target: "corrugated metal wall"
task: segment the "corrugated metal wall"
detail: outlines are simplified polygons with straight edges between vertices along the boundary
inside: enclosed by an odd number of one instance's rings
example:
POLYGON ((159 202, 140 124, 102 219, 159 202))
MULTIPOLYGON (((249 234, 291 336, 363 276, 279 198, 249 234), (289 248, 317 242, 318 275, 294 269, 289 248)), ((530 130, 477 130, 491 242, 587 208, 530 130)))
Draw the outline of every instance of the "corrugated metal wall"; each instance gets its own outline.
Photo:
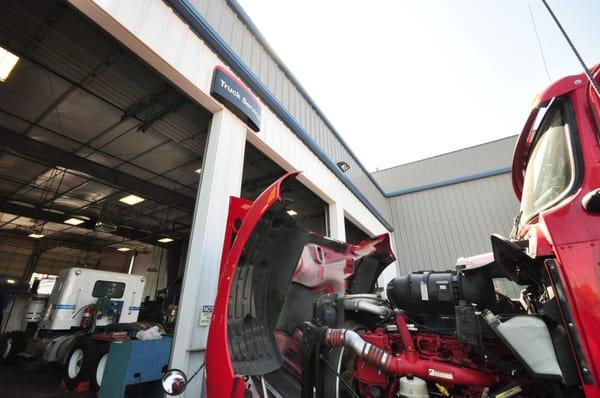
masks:
POLYGON ((373 175, 384 191, 388 193, 404 189, 435 183, 446 180, 473 175, 478 173, 510 167, 512 160, 512 155, 517 136, 511 136, 502 139, 471 147, 433 157, 375 172, 373 175))
POLYGON ((188 0, 193 5, 238 55, 244 62, 314 139, 322 150, 335 162, 346 161, 351 167, 347 174, 350 179, 384 217, 389 218, 389 210, 384 196, 370 178, 370 174, 362 168, 359 162, 330 128, 317 110, 313 107, 286 73, 275 57, 232 9, 226 0, 188 0))
POLYGON ((397 257, 401 274, 413 271, 428 269, 446 270, 454 268, 457 258, 479 254, 491 251, 490 240, 491 233, 499 233, 506 236, 510 231, 513 219, 519 208, 512 189, 510 174, 494 176, 399 196, 390 199, 391 213, 395 231, 394 233, 397 245, 397 257))

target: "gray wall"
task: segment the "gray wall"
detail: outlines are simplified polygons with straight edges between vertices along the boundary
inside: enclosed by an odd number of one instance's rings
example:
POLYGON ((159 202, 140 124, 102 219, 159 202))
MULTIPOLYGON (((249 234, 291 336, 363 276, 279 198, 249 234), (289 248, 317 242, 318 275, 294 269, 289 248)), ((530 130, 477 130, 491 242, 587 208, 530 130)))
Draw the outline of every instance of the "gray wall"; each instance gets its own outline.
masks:
POLYGON ((271 49, 265 40, 254 26, 250 26, 251 22, 243 20, 232 8, 231 3, 225 0, 189 0, 195 7, 252 71, 305 129, 333 162, 345 161, 352 167, 346 174, 349 178, 385 218, 389 220, 389 210, 384 195, 370 179, 370 173, 360 166, 360 161, 353 156, 349 148, 333 131, 329 123, 296 82, 295 79, 271 49))
POLYGON ((505 171, 510 167, 516 136, 505 138, 379 171, 373 174, 378 183, 388 192, 410 192, 391 197, 389 201, 400 273, 428 269, 444 270, 453 268, 458 258, 490 252, 490 235, 494 233, 508 235, 512 227, 513 220, 518 210, 518 203, 513 193, 510 173, 505 171), (488 172, 499 170, 500 174, 492 175, 488 172))
POLYGON ((517 136, 512 136, 501 139, 428 158, 382 170, 376 171, 373 175, 384 191, 388 193, 404 189, 412 188, 447 180, 474 175, 480 173, 511 167, 512 155, 517 136))
POLYGON ((506 236, 510 231, 513 219, 519 208, 512 189, 510 174, 503 174, 400 196, 390 199, 391 212, 395 230, 394 235, 397 246, 397 256, 401 274, 412 271, 427 269, 445 270, 454 268, 457 258, 491 252, 490 239, 491 233, 499 233, 506 236))

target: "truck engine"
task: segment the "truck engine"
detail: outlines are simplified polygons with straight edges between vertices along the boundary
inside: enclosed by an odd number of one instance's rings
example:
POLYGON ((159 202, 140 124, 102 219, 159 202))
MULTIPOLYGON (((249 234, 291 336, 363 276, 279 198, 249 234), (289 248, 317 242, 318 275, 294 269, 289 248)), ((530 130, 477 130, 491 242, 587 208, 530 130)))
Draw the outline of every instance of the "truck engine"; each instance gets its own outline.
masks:
POLYGON ((489 263, 458 267, 450 271, 419 271, 395 278, 386 286, 387 300, 374 295, 349 295, 320 300, 314 323, 304 329, 309 333, 321 333, 324 349, 319 353, 325 364, 322 396, 351 397, 465 397, 579 397, 577 365, 568 347, 568 336, 561 323, 560 293, 553 282, 551 269, 554 260, 537 262, 525 254, 521 246, 498 236, 493 236, 494 259, 489 263), (493 277, 507 277, 521 284, 523 289, 519 299, 512 299, 494 290, 493 277), (327 327, 325 320, 334 319, 339 324, 341 320, 330 314, 340 314, 339 306, 344 308, 345 316, 360 322, 348 328, 327 327))

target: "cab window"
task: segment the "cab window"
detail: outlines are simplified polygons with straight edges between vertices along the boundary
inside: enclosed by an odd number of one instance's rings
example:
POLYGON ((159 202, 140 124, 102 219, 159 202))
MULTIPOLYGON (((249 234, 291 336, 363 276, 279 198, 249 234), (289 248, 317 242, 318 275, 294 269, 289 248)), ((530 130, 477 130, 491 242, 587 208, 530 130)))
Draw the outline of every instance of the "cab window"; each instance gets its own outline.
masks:
POLYGON ((106 281, 102 281, 100 280, 95 282, 92 293, 92 296, 97 298, 106 296, 110 298, 122 298, 124 293, 125 287, 125 283, 120 282, 106 281))
POLYGON ((526 168, 521 205, 521 222, 526 222, 558 200, 569 191, 574 181, 574 164, 571 143, 563 109, 558 103, 548 111, 540 128, 530 157, 526 168))

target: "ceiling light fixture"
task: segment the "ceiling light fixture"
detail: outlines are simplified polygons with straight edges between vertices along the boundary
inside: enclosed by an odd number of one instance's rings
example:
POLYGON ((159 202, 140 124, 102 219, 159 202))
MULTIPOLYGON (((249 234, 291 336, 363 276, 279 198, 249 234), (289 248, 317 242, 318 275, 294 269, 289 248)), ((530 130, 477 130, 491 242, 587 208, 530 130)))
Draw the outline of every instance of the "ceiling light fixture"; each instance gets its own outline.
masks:
POLYGON ((67 224, 75 226, 79 225, 85 222, 85 221, 78 218, 76 218, 72 217, 64 221, 65 224, 67 224))
POLYGON ((168 237, 165 237, 158 239, 158 242, 163 243, 170 243, 174 241, 174 239, 168 237))
POLYGON ((296 216, 298 214, 295 210, 291 209, 289 210, 287 210, 287 214, 291 216, 296 216))
POLYGON ((34 239, 40 239, 44 237, 45 237, 45 235, 41 233, 37 233, 33 232, 29 234, 28 237, 34 239))
POLYGON ((123 252, 127 252, 131 250, 131 248, 127 247, 121 247, 117 248, 118 251, 123 252))
POLYGON ((13 279, 8 279, 5 281, 9 284, 16 284, 16 281, 13 279))
POLYGON ((201 174, 203 169, 201 168, 197 168, 199 169, 194 170, 195 173, 200 174, 201 174))
POLYGON ((143 202, 145 199, 136 195, 132 194, 126 196, 121 198, 119 201, 131 206, 143 202))
POLYGON ((0 46, 0 81, 4 83, 19 60, 19 57, 13 54, 0 46))

